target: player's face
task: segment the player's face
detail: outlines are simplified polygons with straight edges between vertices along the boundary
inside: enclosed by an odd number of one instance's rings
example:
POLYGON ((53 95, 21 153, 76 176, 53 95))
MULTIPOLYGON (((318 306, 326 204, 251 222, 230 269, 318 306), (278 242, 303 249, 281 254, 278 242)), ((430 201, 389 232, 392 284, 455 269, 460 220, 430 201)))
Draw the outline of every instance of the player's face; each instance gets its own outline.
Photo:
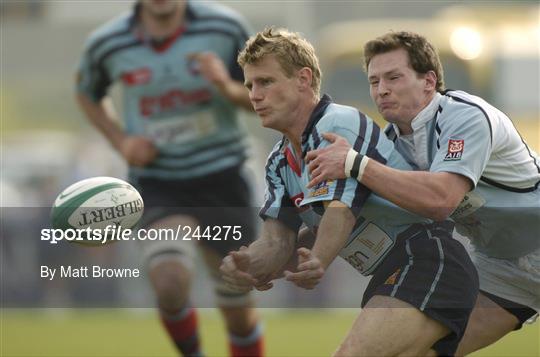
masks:
POLYGON ((299 105, 300 98, 298 82, 296 76, 288 78, 281 66, 274 56, 270 56, 265 57, 255 64, 245 64, 244 69, 245 84, 249 92, 249 96, 254 109, 262 121, 263 126, 283 132, 290 128, 292 121, 295 120, 294 113, 296 112, 299 105))
POLYGON ((377 55, 372 58, 369 64, 368 71, 368 78, 370 85, 370 91, 371 97, 377 106, 378 110, 386 121, 393 123, 409 125, 412 120, 429 102, 433 93, 433 86, 427 79, 427 75, 418 74, 409 64, 408 53, 403 49, 398 49, 393 51, 377 55))
POLYGON ((175 13, 176 9, 180 6, 185 6, 185 1, 171 0, 142 0, 142 5, 146 11, 152 15, 158 17, 170 16, 175 13))

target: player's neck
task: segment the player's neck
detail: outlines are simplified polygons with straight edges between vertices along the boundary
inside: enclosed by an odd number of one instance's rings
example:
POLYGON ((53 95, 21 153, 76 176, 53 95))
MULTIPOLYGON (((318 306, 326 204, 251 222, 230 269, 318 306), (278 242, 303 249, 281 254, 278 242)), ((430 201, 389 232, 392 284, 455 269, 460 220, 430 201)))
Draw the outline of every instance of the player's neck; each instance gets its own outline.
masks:
POLYGON ((291 124, 284 133, 295 150, 295 154, 297 154, 297 157, 301 157, 302 149, 301 147, 302 143, 302 135, 310 119, 312 114, 318 103, 320 99, 318 96, 314 96, 308 100, 303 101, 300 105, 297 106, 297 109, 294 114, 294 118, 291 122, 291 124))
POLYGON ((432 93, 427 95, 424 99, 419 106, 419 108, 414 115, 410 119, 406 120, 403 122, 398 122, 396 123, 400 131, 401 136, 402 135, 408 135, 412 134, 414 130, 413 129, 412 124, 415 119, 419 116, 422 111, 426 110, 426 109, 431 103, 435 95, 435 92, 432 93))
POLYGON ((145 32, 152 38, 164 38, 170 36, 176 32, 180 26, 183 26, 185 21, 185 6, 177 6, 174 12, 170 14, 159 16, 151 13, 143 8, 140 16, 141 22, 145 32))

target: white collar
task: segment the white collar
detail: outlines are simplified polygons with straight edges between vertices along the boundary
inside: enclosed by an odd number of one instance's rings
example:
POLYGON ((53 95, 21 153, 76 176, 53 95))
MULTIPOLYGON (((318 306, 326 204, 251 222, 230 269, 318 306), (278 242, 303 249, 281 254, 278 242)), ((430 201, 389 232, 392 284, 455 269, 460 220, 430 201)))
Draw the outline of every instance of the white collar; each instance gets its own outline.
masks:
MULTIPOLYGON (((442 95, 436 91, 433 98, 427 106, 419 112, 415 118, 411 121, 411 125, 413 133, 422 127, 427 123, 434 117, 437 110, 438 110, 440 99, 441 101, 442 95)), ((397 135, 400 136, 400 130, 396 124, 392 124, 397 135)))

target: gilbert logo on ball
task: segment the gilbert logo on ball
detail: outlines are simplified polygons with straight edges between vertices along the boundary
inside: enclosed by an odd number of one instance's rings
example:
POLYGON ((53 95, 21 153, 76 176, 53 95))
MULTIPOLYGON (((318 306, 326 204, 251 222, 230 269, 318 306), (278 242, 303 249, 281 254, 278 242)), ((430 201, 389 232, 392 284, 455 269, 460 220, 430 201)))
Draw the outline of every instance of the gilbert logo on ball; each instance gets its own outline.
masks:
POLYGON ((51 214, 52 225, 54 229, 60 229, 71 233, 76 232, 85 239, 65 239, 79 243, 93 245, 97 245, 102 243, 100 238, 114 238, 112 235, 120 231, 134 227, 142 216, 144 207, 143 201, 138 191, 128 183, 120 179, 109 177, 94 177, 77 182, 67 188, 59 194, 54 203, 51 214))

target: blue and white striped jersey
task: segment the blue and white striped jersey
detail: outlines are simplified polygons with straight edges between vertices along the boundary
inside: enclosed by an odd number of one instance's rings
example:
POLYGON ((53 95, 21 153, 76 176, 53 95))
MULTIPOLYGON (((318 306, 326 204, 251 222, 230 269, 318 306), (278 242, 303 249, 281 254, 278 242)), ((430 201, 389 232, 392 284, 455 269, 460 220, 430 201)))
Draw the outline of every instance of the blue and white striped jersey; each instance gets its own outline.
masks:
POLYGON ((522 139, 509 118, 505 114, 482 99, 462 91, 449 90, 442 94, 437 93, 429 105, 414 118, 411 124, 413 129, 413 135, 399 135, 399 129, 394 125, 388 125, 385 131, 388 137, 395 142, 396 148, 416 170, 428 170, 434 172, 450 172, 466 176, 475 186, 452 215, 458 232, 470 238, 476 249, 491 256, 502 258, 516 258, 540 248, 540 158, 522 139))
MULTIPOLYGON (((264 206, 259 213, 262 218, 275 218, 297 232, 302 223, 316 232, 320 220, 324 212, 323 201, 338 200, 347 205, 359 219, 349 239, 348 244, 362 240, 361 234, 376 236, 373 241, 373 249, 387 252, 396 240, 397 235, 414 223, 430 222, 428 220, 408 212, 379 197, 354 179, 327 181, 311 189, 307 189, 306 185, 310 180, 307 166, 302 160, 302 166, 298 167, 294 158, 294 151, 287 139, 283 138, 274 148, 269 156, 266 167, 266 193, 264 206)), ((330 144, 320 136, 326 132, 333 132, 346 138, 359 153, 366 154, 380 162, 399 169, 410 170, 411 168, 394 148, 392 143, 372 120, 354 108, 333 103, 330 97, 325 94, 316 107, 302 136, 302 155, 313 149, 322 148, 330 144)), ((357 266, 366 262, 351 261, 351 257, 341 255, 364 274, 370 274, 380 261, 384 258, 384 254, 376 255, 376 261, 371 260, 369 266, 357 266)))
POLYGON ((210 50, 217 54, 228 67, 232 78, 243 82, 243 72, 235 60, 248 37, 247 25, 239 15, 220 5, 207 2, 192 1, 187 4, 184 26, 173 36, 159 45, 153 44, 139 24, 139 5, 130 13, 123 14, 100 27, 89 37, 79 69, 78 90, 96 102, 106 96, 110 85, 116 82, 122 84, 123 100, 123 115, 126 133, 150 137, 159 149, 159 158, 146 168, 130 168, 130 173, 134 178, 142 176, 166 179, 188 179, 218 172, 241 164, 246 157, 245 131, 239 126, 236 108, 199 74, 189 55, 210 50))

